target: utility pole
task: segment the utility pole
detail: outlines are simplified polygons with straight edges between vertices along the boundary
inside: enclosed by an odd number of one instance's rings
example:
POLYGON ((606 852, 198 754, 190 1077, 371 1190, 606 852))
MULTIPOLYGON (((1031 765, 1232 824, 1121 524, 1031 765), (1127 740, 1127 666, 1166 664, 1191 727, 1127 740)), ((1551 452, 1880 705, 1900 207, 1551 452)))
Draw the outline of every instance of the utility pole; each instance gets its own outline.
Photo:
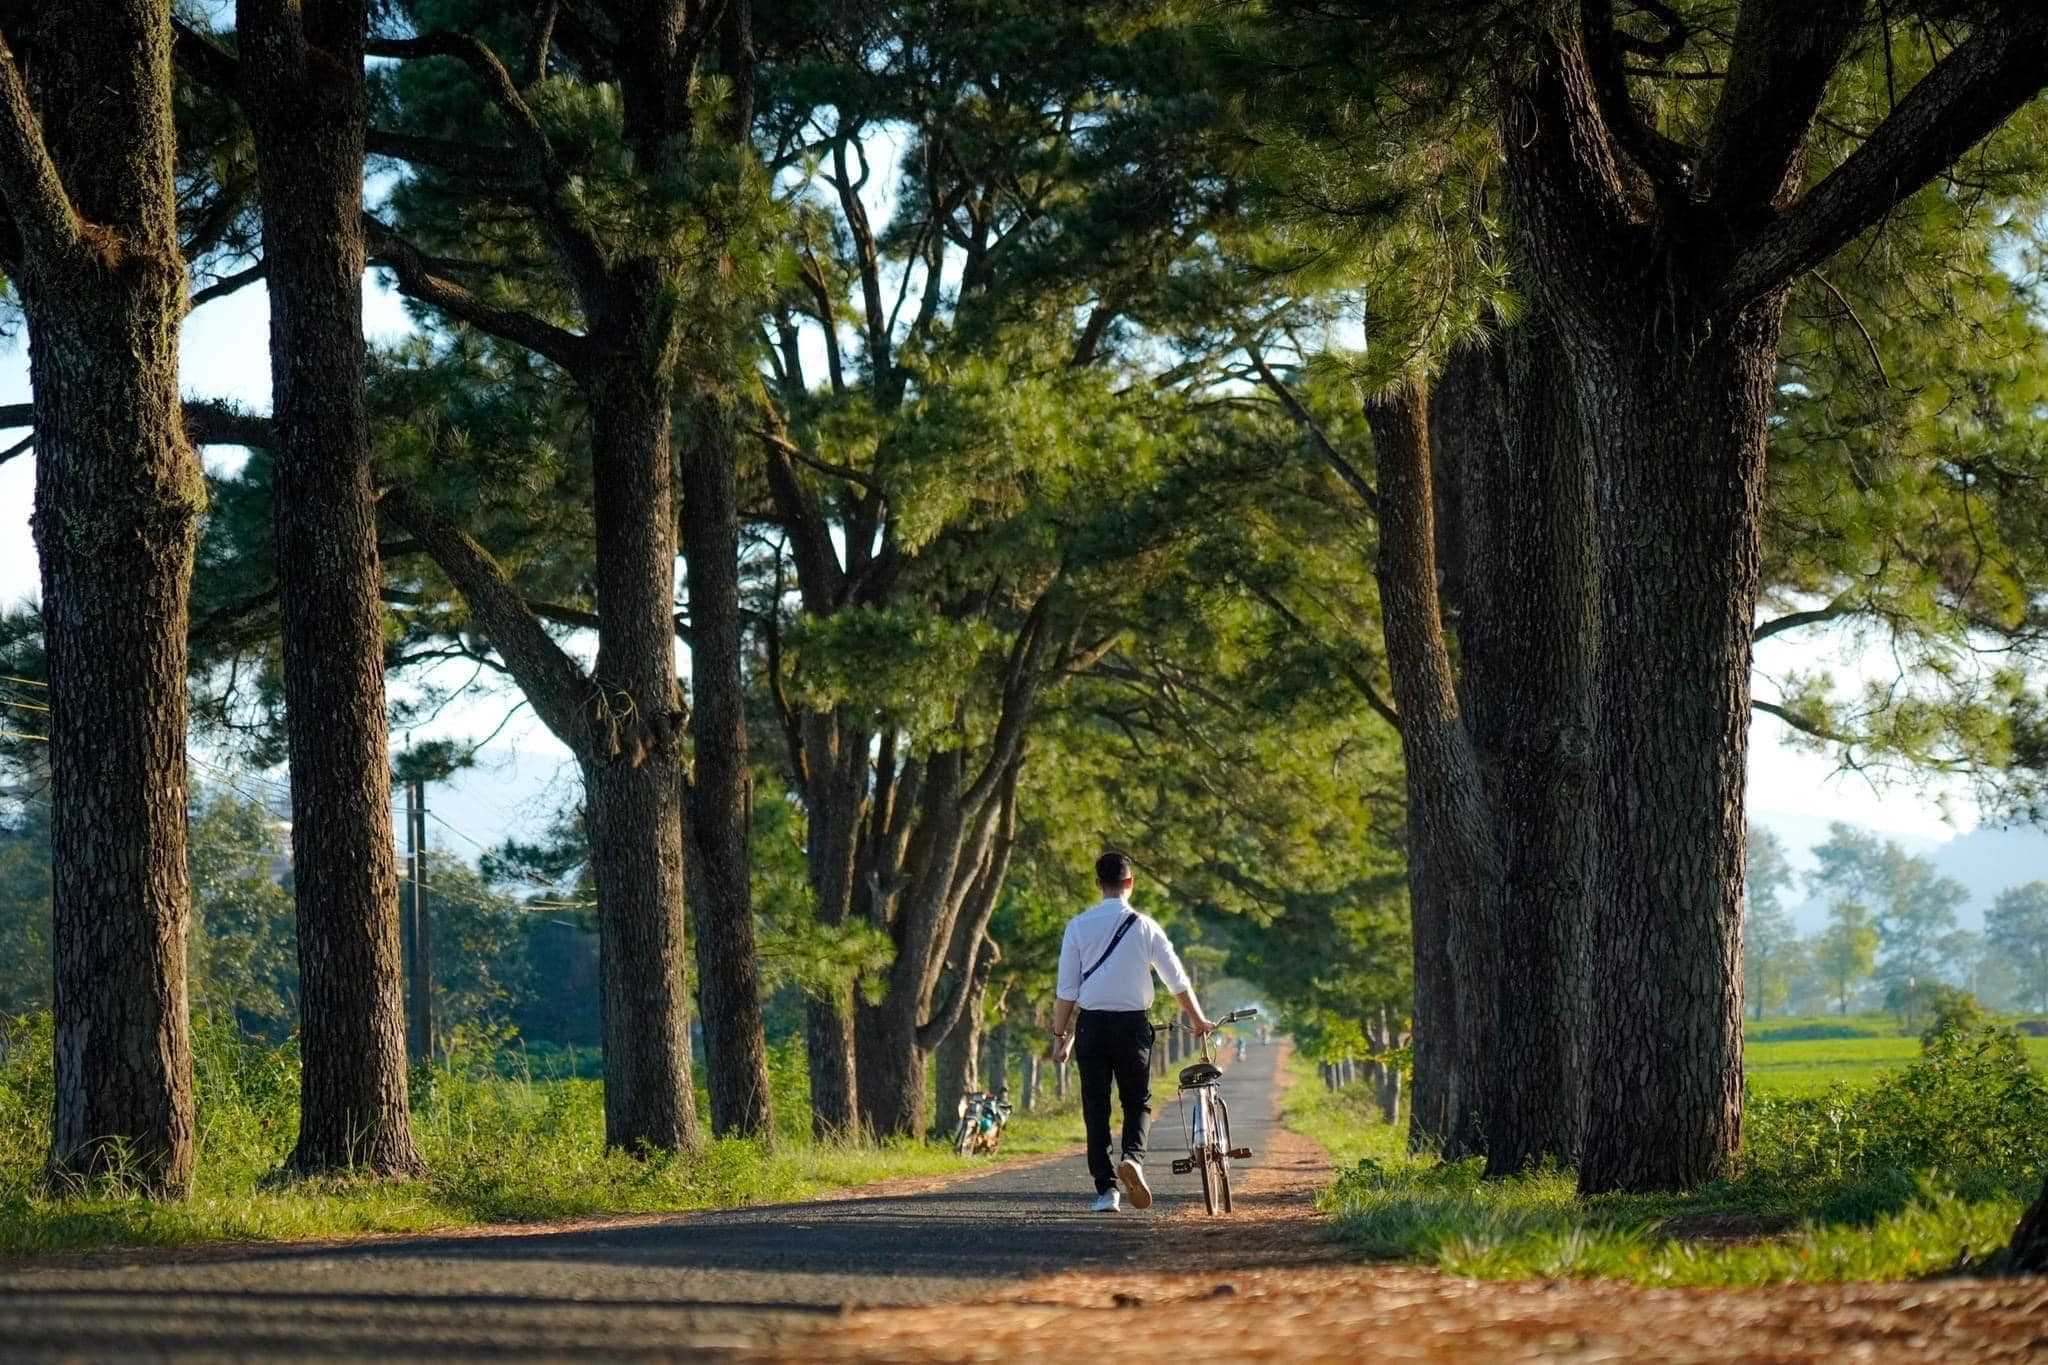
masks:
POLYGON ((435 1047, 432 990, 431 928, 423 896, 423 878, 426 849, 424 779, 406 778, 406 805, 408 906, 404 924, 409 931, 405 936, 406 977, 408 985, 408 1053, 416 1063, 431 1060, 435 1047))

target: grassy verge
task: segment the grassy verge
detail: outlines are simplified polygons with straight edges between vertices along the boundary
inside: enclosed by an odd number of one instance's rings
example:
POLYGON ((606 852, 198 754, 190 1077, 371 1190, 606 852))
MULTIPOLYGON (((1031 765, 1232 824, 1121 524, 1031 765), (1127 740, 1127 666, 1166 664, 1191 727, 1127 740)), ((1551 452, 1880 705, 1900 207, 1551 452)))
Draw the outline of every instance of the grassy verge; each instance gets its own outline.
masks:
MULTIPOLYGON (((802 1056, 795 1048, 777 1050, 773 1068, 781 1131, 774 1142, 715 1140, 697 1156, 642 1159, 602 1151, 602 1093, 597 1081, 570 1079, 537 1081, 434 1070, 415 1076, 414 1132, 432 1171, 427 1179, 403 1185, 342 1179, 275 1187, 265 1181, 291 1148, 296 1110, 296 1061, 287 1050, 251 1045, 211 1028, 199 1030, 199 1164, 192 1197, 173 1205, 129 1197, 113 1184, 79 1198, 48 1199, 38 1185, 49 1112, 47 1039, 31 1024, 15 1028, 0 1063, 0 1255, 119 1245, 175 1245, 224 1240, 285 1240, 436 1231, 483 1224, 610 1214, 673 1213, 806 1198, 828 1190, 896 1178, 957 1174, 987 1163, 960 1159, 940 1143, 820 1144, 809 1141, 802 1097, 802 1056)), ((1065 1109, 1015 1117, 1005 1136, 1006 1158, 1060 1150, 1079 1133, 1076 1100, 1065 1109)))
MULTIPOLYGON (((1321 1200, 1364 1258, 1426 1264, 1457 1275, 1499 1278, 1615 1278, 1646 1285, 1720 1286, 1910 1278, 1982 1261, 2005 1244, 2037 1180, 2024 1160, 1999 1168, 1961 1164, 1948 1171, 1871 1164, 1833 1174, 1796 1173, 1791 1163, 1753 1160, 1750 1173, 1685 1195, 1578 1197, 1570 1172, 1544 1172, 1501 1182, 1482 1181, 1478 1162, 1445 1163, 1407 1153, 1404 1132, 1388 1127, 1359 1089, 1330 1095, 1306 1063, 1296 1062, 1298 1083, 1288 1091, 1287 1126, 1326 1147, 1342 1173, 1321 1200)), ((1780 1126, 1758 1140, 1775 1148, 1792 1142, 1780 1126)))

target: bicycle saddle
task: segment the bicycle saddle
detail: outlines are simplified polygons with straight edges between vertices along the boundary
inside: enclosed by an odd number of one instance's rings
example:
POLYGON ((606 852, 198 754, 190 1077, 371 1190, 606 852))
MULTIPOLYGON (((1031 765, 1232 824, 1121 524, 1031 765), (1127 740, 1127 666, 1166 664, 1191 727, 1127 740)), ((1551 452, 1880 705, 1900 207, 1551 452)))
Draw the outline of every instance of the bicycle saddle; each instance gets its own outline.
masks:
POLYGON ((1200 1062, 1183 1068, 1179 1074, 1179 1083, 1182 1088, 1190 1088, 1212 1083, 1219 1079, 1222 1073, 1219 1067, 1207 1062, 1200 1062))

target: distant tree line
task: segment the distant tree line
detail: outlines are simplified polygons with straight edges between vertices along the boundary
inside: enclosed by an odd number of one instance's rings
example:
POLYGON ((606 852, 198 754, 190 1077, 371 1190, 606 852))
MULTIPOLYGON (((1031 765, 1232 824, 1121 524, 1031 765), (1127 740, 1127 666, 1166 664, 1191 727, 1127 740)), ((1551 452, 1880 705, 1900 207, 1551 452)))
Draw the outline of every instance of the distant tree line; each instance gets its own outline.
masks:
POLYGON ((1960 989, 1994 1010, 2048 1012, 2048 882, 2036 880, 2010 885, 1984 911, 1982 932, 1959 928, 1956 915, 1970 897, 1960 882, 1938 875, 1931 861, 1851 826, 1836 824, 1828 840, 1811 850, 1817 867, 1802 880, 1793 870, 1780 841, 1767 830, 1751 829, 1744 923, 1745 996, 1752 1015, 1841 1013, 1875 1008, 1896 1011, 1911 1025, 1930 1013, 1937 987, 1960 989), (1825 925, 1801 936, 1785 901, 1802 886, 1825 909, 1825 925))

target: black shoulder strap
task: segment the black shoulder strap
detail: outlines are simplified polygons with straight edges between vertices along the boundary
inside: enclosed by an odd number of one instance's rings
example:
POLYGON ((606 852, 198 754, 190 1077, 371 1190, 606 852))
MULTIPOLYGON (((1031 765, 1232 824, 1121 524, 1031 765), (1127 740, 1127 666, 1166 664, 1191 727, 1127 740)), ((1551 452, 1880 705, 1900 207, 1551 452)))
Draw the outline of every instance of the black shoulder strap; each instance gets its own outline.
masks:
POLYGON ((1103 952, 1092 966, 1086 969, 1081 976, 1081 982, 1085 983, 1109 958, 1113 954, 1120 943, 1139 918, 1137 913, 1134 911, 1127 914, 1120 924, 1103 952))

